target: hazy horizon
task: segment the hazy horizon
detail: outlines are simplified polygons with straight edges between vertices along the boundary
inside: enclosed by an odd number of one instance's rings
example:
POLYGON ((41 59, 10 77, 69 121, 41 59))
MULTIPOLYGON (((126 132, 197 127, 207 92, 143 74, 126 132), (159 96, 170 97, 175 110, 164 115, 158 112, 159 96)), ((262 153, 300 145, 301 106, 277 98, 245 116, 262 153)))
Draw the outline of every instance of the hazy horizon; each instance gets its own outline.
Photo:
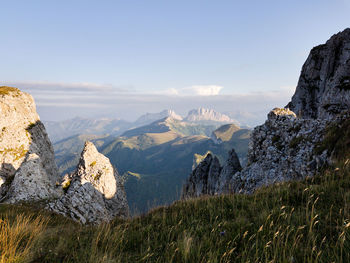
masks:
MULTIPOLYGON (((85 84, 78 84, 70 85, 43 83, 1 83, 4 85, 14 86, 22 90, 31 94, 35 99, 37 106, 37 110, 42 120, 47 121, 60 121, 75 118, 73 117, 92 118, 111 118, 120 119, 133 122, 142 115, 149 113, 157 113, 167 109, 173 110, 178 114, 182 116, 186 116, 188 111, 202 107, 214 110, 224 114, 244 114, 253 115, 250 119, 257 119, 257 121, 248 120, 242 124, 253 126, 263 122, 267 114, 272 108, 285 106, 289 101, 295 89, 286 87, 280 90, 272 91, 263 93, 259 92, 243 94, 227 95, 187 95, 156 93, 143 94, 138 92, 126 91, 117 91, 111 90, 107 87, 100 86, 96 87, 85 84)), ((232 118, 242 122, 235 117, 231 116, 232 118)))
POLYGON ((261 123, 272 108, 285 106, 289 102, 297 84, 301 68, 312 47, 323 43, 333 35, 349 26, 350 1, 344 0, 326 1, 245 1, 186 1, 166 2, 153 0, 135 3, 122 1, 70 1, 50 2, 41 0, 27 1, 14 0, 2 3, 0 55, 0 85, 14 86, 33 95, 42 120, 65 120, 76 116, 94 118, 103 117, 133 120, 146 113, 160 112, 165 109, 172 109, 182 115, 194 108, 202 107, 214 109, 219 112, 242 112, 257 116, 261 123))

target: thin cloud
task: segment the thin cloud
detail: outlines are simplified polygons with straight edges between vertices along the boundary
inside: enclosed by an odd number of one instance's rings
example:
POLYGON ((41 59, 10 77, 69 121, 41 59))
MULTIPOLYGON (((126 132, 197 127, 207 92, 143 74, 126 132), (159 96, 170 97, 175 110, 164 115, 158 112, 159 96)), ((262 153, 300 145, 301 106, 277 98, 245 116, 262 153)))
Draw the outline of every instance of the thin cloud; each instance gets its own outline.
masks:
POLYGON ((286 86, 277 89, 264 92, 254 92, 241 94, 237 93, 233 94, 220 94, 223 88, 222 86, 214 85, 197 85, 181 88, 163 90, 163 91, 143 93, 127 87, 119 87, 90 83, 60 83, 38 82, 2 82, 0 85, 5 85, 14 86, 33 95, 41 118, 45 120, 60 120, 70 118, 74 116, 88 117, 92 118, 97 117, 109 117, 129 120, 133 120, 147 112, 157 112, 167 109, 174 109, 178 114, 186 115, 189 110, 200 107, 211 108, 220 112, 235 112, 244 120, 248 123, 255 124, 262 123, 266 118, 266 114, 275 107, 283 107, 288 103, 296 87, 286 86))
POLYGON ((189 96, 212 96, 219 95, 220 91, 224 88, 222 86, 214 85, 193 85, 193 86, 181 88, 172 88, 167 90, 163 92, 160 93, 170 95, 189 96))
POLYGON ((0 83, 1 85, 18 87, 19 89, 35 92, 37 91, 49 93, 54 92, 106 92, 111 93, 115 92, 120 93, 124 93, 132 91, 134 87, 128 86, 121 86, 116 87, 112 85, 108 84, 100 84, 83 82, 79 83, 65 83, 55 82, 35 81, 17 82, 5 81, 0 83))

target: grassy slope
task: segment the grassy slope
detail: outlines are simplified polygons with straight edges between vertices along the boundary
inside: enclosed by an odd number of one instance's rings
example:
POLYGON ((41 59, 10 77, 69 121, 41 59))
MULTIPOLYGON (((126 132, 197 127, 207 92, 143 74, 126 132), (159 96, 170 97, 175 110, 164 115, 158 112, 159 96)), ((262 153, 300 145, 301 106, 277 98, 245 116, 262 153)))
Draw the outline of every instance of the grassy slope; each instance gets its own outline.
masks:
POLYGON ((109 144, 106 149, 102 149, 102 153, 104 153, 118 169, 121 175, 127 172, 136 173, 142 175, 138 178, 134 176, 128 176, 125 185, 129 205, 134 212, 145 212, 151 207, 162 204, 170 203, 179 198, 184 180, 188 177, 192 169, 193 157, 195 153, 204 154, 209 149, 213 152, 221 156, 226 156, 227 152, 221 145, 214 144, 211 140, 206 137, 200 136, 191 136, 193 137, 178 138, 169 142, 146 148, 139 146, 143 149, 134 148, 130 147, 130 140, 126 141, 118 141, 111 148, 109 144))
POLYGON ((343 125, 343 129, 330 129, 324 144, 320 146, 333 151, 338 158, 337 165, 329 168, 317 176, 297 182, 289 182, 264 188, 251 195, 238 194, 215 197, 205 197, 184 201, 179 201, 168 207, 158 208, 143 216, 123 221, 117 219, 113 222, 96 227, 80 226, 58 216, 18 206, 0 205, 0 262, 66 262, 350 262, 350 148, 343 145, 350 142, 350 120, 343 125))
MULTIPOLYGON (((125 221, 117 220, 111 223, 97 227, 83 227, 43 212, 38 213, 21 208, 1 205, 0 213, 1 217, 0 252, 1 256, 20 257, 23 250, 25 262, 233 262, 261 261, 288 262, 350 262, 350 211, 349 207, 350 195, 350 172, 348 167, 341 166, 337 172, 327 171, 324 176, 299 182, 287 183, 278 186, 262 189, 253 195, 232 195, 197 199, 177 202, 169 207, 159 208, 144 216, 125 221), (6 246, 11 239, 20 241, 6 246), (10 251, 16 251, 11 256, 10 251)), ((3 258, 2 262, 11 262, 9 258, 3 258)))
POLYGON ((232 137, 233 134, 239 130, 240 130, 240 127, 234 124, 228 124, 220 127, 213 132, 213 135, 217 138, 215 139, 219 139, 222 141, 229 141, 232 137))
POLYGON ((55 159, 58 166, 60 174, 68 173, 74 171, 79 161, 81 153, 83 149, 85 141, 89 140, 93 142, 98 148, 105 144, 113 140, 113 137, 105 135, 89 135, 83 134, 81 135, 75 135, 55 143, 53 146, 55 151, 55 159))
POLYGON ((186 122, 169 118, 166 118, 159 120, 147 125, 133 129, 127 131, 122 134, 123 137, 128 137, 137 136, 141 134, 150 133, 163 133, 169 131, 173 131, 183 136, 201 135, 210 136, 213 131, 220 126, 220 123, 211 124, 191 123, 186 122))

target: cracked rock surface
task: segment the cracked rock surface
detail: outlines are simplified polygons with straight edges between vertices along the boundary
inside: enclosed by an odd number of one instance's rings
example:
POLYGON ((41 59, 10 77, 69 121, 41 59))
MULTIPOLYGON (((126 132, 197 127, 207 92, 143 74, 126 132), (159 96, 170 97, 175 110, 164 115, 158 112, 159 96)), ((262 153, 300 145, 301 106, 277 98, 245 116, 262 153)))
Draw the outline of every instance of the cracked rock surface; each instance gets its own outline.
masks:
POLYGON ((25 201, 36 201, 44 199, 56 198, 62 193, 60 188, 55 185, 59 180, 59 175, 57 167, 54 160, 54 155, 53 148, 43 125, 36 111, 36 107, 32 96, 15 88, 9 87, 0 87, 0 112, 1 116, 0 121, 0 201, 8 203, 15 203, 25 201))
POLYGON ((62 184, 63 188, 66 192, 61 198, 49 204, 48 207, 51 210, 69 217, 84 224, 96 224, 109 221, 116 217, 126 218, 129 214, 128 206, 122 179, 115 168, 111 164, 108 158, 98 152, 94 144, 90 142, 86 142, 76 171, 72 174, 65 177, 62 184))

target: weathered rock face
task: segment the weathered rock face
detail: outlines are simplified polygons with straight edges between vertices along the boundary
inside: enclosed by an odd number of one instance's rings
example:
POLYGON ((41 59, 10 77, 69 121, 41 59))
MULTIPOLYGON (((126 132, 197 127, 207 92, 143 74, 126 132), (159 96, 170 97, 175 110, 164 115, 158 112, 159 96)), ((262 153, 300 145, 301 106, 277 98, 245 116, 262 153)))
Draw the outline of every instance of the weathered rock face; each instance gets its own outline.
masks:
POLYGON ((66 192, 64 196, 47 206, 51 210, 69 217, 84 224, 89 223, 97 224, 104 221, 109 221, 116 217, 126 218, 129 213, 125 192, 123 186, 123 182, 117 171, 111 164, 108 158, 98 152, 95 146, 90 142, 86 142, 76 172, 73 174, 64 178, 63 184, 63 188, 66 192))
MULTIPOLYGON (((302 179, 308 176, 313 176, 326 164, 331 162, 331 153, 316 151, 316 147, 323 139, 328 124, 340 123, 350 113, 350 28, 335 35, 323 45, 313 48, 303 67, 297 88, 292 100, 285 109, 276 108, 269 113, 267 121, 263 125, 256 127, 252 133, 248 154, 248 165, 238 173, 236 169, 230 169, 230 162, 235 162, 235 157, 226 163, 219 177, 219 185, 214 193, 239 192, 250 193, 262 186, 285 181, 302 179)), ((201 178, 201 174, 197 174, 194 178, 201 178)), ((195 185, 190 189, 196 189, 195 185)))
POLYGON ((186 183, 183 188, 182 198, 197 197, 203 195, 213 195, 217 193, 221 193, 225 187, 227 180, 231 179, 234 174, 241 169, 241 167, 237 155, 233 149, 232 149, 229 154, 228 160, 223 168, 221 166, 218 159, 209 152, 206 157, 192 172, 186 183))
POLYGON ((220 175, 221 169, 220 163, 216 156, 214 158, 211 153, 208 153, 204 160, 193 170, 184 187, 182 195, 183 195, 183 198, 192 197, 197 197, 201 195, 206 195, 206 194, 210 195, 215 193, 215 187, 220 175))
POLYGON ((333 36, 324 44, 313 48, 303 67, 296 91, 291 101, 287 106, 301 118, 326 119, 330 120, 336 115, 350 108, 350 28, 333 36))
POLYGON ((234 179, 234 175, 242 169, 240 162, 237 155, 234 150, 233 148, 229 153, 229 154, 228 158, 223 167, 218 181, 216 187, 215 193, 218 194, 223 193, 227 193, 232 191, 232 185, 235 185, 234 179))
POLYGON ((252 134, 248 155, 248 165, 242 171, 235 174, 230 181, 227 182, 233 192, 251 192, 255 189, 264 185, 269 185, 278 182, 301 179, 307 176, 311 176, 328 162, 328 156, 327 151, 316 155, 315 148, 318 143, 322 141, 327 123, 326 120, 301 119, 297 118, 295 114, 288 109, 280 109, 276 108, 268 114, 268 120, 262 125, 255 128, 252 134))
POLYGON ((54 198, 61 194, 60 188, 55 186, 59 179, 59 175, 57 167, 54 160, 54 152, 44 127, 40 120, 36 110, 34 100, 30 95, 15 88, 7 87, 0 87, 0 111, 1 115, 0 122, 0 201, 10 203, 14 203, 22 201, 30 201, 54 198))

